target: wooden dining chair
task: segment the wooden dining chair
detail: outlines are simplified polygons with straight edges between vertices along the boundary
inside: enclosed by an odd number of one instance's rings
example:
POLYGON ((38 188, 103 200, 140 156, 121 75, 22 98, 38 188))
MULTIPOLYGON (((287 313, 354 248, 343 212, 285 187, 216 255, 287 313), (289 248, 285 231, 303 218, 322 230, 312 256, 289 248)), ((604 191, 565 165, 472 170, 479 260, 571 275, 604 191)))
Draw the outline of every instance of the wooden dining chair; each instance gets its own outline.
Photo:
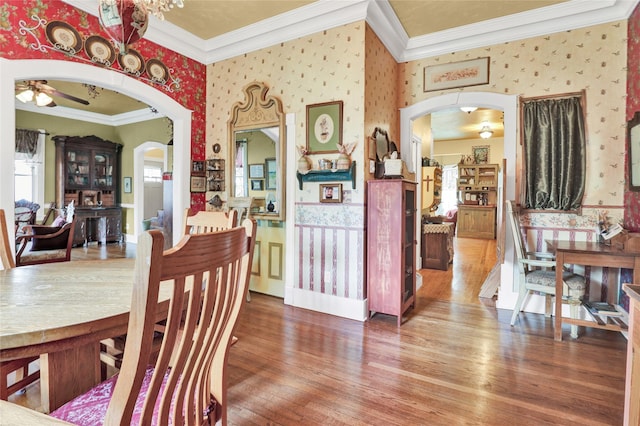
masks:
MULTIPOLYGON (((31 357, 2 362, 0 362, 0 400, 7 400, 8 396, 23 389, 40 378, 40 372, 38 367, 34 362, 38 360, 38 357, 31 357), (30 367, 35 371, 29 372, 30 367)), ((15 265, 9 241, 8 230, 5 211, 0 208, 0 258, 3 269, 13 269, 15 265)))
POLYGON ((200 211, 195 213, 189 208, 185 209, 184 225, 183 227, 185 235, 190 234, 197 234, 211 232, 215 232, 230 229, 239 225, 238 211, 232 210, 228 212, 208 211, 200 211))
MULTIPOLYGON (((513 326, 530 292, 538 292, 546 295, 545 316, 551 316, 551 297, 555 295, 556 276, 555 271, 556 262, 552 253, 526 252, 520 229, 519 213, 514 201, 507 199, 506 204, 507 215, 514 241, 514 246, 517 257, 518 283, 518 296, 511 320, 511 326, 513 326)), ((563 294, 558 297, 566 297, 570 305, 570 318, 577 318, 581 300, 585 293, 586 282, 584 277, 568 271, 563 271, 563 294)), ((571 337, 578 338, 576 325, 571 325, 571 337)))
MULTIPOLYGON (((188 207, 185 211, 183 223, 184 235, 214 232, 230 229, 237 226, 237 211, 232 211, 228 213, 208 211, 200 211, 196 213, 188 207)), ((102 340, 100 356, 101 362, 101 377, 104 380, 121 368, 124 351, 126 345, 127 335, 121 335, 102 340)), ((164 332, 164 321, 157 324, 156 329, 156 335, 152 343, 153 351, 156 354, 160 349, 161 334, 164 332)))
POLYGON ((213 233, 185 235, 176 246, 163 252, 164 238, 160 231, 153 230, 143 233, 138 240, 135 270, 135 277, 124 358, 120 373, 54 411, 51 416, 76 424, 103 424, 107 425, 140 424, 214 424, 218 420, 225 426, 227 403, 226 367, 231 337, 248 287, 256 226, 255 220, 246 220, 241 227, 213 233), (154 361, 151 352, 157 318, 156 313, 161 289, 170 291, 167 320, 160 352, 154 361))
POLYGON ((229 212, 236 211, 238 223, 252 216, 252 209, 255 204, 255 199, 252 197, 230 197, 227 202, 227 207, 229 212))

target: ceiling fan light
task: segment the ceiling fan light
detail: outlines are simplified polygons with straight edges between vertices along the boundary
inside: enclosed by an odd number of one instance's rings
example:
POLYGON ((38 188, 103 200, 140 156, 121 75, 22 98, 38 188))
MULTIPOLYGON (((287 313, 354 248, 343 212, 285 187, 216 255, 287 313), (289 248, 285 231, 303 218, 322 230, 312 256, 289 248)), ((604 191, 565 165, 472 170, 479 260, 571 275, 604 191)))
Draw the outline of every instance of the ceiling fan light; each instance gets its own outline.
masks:
POLYGON ((19 100, 24 103, 29 102, 33 100, 34 94, 33 90, 27 89, 17 94, 16 97, 19 100))
POLYGON ((469 114, 474 111, 478 109, 478 107, 472 106, 464 106, 460 107, 460 110, 469 114))
POLYGON ((485 120, 485 121, 482 122, 482 126, 480 131, 479 134, 481 138, 486 139, 490 138, 492 136, 493 132, 490 127, 489 122, 485 120))
POLYGON ((36 101, 36 106, 45 106, 53 102, 53 99, 45 93, 41 92, 39 92, 36 96, 35 102, 36 101))

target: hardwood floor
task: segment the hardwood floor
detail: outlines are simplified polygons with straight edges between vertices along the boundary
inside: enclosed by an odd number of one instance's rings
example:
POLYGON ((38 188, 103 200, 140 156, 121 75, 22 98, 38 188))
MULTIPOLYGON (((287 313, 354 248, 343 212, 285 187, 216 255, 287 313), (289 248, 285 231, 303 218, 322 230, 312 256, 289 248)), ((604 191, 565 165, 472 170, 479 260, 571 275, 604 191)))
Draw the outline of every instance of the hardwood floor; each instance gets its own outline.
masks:
MULTIPOLYGON (((229 423, 233 425, 455 425, 461 424, 492 425, 518 424, 523 425, 553 424, 564 425, 622 425, 626 340, 620 333, 580 328, 580 338, 554 342, 552 320, 541 315, 523 313, 515 327, 509 327, 511 311, 497 310, 492 302, 477 297, 482 282, 495 261, 495 241, 458 239, 453 265, 447 271, 421 270, 423 284, 418 293, 416 308, 409 311, 405 323, 398 329, 395 317, 378 314, 364 323, 283 305, 282 299, 253 293, 251 302, 246 304, 235 334, 239 339, 229 354, 229 423)), ((74 257, 103 255, 90 248, 84 253, 74 253, 74 257)), ((130 250, 118 249, 116 255, 128 255, 130 250)), ((105 251, 111 256, 112 249, 110 245, 105 251)))

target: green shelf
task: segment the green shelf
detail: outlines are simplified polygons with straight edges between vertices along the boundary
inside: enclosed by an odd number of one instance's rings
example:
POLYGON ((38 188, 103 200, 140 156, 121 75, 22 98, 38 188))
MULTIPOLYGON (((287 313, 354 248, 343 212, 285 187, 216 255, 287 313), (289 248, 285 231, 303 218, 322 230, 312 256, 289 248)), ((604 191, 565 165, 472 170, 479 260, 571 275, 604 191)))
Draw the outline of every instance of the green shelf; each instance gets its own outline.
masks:
POLYGON ((299 189, 302 190, 304 182, 321 182, 344 181, 351 181, 353 189, 356 189, 356 175, 355 170, 356 162, 352 161, 348 170, 311 170, 306 173, 297 172, 297 177, 299 184, 299 189))

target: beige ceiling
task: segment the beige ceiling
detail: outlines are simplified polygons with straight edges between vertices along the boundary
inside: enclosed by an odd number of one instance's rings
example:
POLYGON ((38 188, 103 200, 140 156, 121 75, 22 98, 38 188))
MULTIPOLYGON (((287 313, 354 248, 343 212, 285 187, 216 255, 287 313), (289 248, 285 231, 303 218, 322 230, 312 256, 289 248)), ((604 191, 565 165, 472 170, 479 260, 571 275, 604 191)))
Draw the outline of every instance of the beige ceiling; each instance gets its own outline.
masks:
MULTIPOLYGON (((185 8, 175 8, 165 14, 166 21, 178 26, 201 39, 206 40, 236 31, 236 38, 242 38, 242 29, 253 24, 263 25, 271 19, 295 22, 298 7, 302 8, 316 2, 306 0, 185 0, 185 8)), ((489 1, 471 0, 389 0, 389 4, 409 37, 414 38, 445 30, 561 3, 568 0, 493 0, 489 1)), ((435 140, 477 138, 480 122, 485 119, 490 122, 495 136, 502 136, 502 111, 482 110, 469 114, 463 113, 456 109, 431 114, 435 140)), ((108 90, 101 90, 99 96, 91 98, 88 89, 84 85, 63 81, 48 81, 50 85, 61 91, 89 101, 91 105, 86 106, 58 97, 54 99, 59 106, 80 109, 110 116, 149 108, 141 102, 108 90)), ((343 1, 339 0, 321 0, 326 1, 343 1)))
MULTIPOLYGON (((493 0, 489 1, 473 0, 388 0, 407 35, 411 38, 478 22, 561 3, 568 0, 493 0)), ((206 40, 242 28, 313 3, 313 1, 284 0, 184 0, 184 8, 175 8, 165 14, 165 19, 202 39, 206 40)))

